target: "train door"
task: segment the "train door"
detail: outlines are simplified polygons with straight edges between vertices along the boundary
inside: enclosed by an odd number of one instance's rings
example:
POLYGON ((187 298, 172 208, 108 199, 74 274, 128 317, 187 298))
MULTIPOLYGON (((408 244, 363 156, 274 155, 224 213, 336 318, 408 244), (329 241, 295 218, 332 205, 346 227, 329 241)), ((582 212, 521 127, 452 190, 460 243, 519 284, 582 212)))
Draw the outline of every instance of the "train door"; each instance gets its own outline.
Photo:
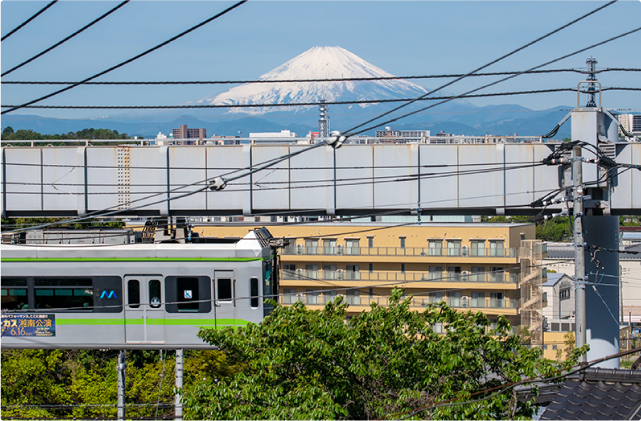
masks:
POLYGON ((162 276, 141 276, 134 275, 125 277, 126 300, 125 311, 125 339, 126 343, 165 343, 165 311, 162 294, 163 289, 162 284, 163 280, 162 276))

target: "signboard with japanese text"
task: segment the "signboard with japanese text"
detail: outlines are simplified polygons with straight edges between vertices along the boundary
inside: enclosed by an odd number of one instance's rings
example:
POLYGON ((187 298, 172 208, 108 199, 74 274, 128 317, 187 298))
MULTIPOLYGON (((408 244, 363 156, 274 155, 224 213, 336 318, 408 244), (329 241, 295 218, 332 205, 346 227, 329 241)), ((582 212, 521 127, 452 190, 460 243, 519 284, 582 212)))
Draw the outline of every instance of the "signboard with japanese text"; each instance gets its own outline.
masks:
POLYGON ((2 336, 25 337, 31 336, 42 337, 50 337, 55 336, 55 314, 36 314, 14 313, 4 313, 2 316, 2 336))

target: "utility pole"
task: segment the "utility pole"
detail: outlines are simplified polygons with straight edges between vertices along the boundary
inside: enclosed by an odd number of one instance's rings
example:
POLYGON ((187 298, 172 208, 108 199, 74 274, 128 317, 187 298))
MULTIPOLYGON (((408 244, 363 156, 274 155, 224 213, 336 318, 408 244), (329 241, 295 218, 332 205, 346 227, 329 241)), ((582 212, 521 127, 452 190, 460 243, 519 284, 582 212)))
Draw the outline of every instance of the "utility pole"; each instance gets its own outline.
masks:
MULTIPOLYGON (((586 320, 585 279, 585 256, 583 230, 583 221, 584 209, 583 196, 582 155, 581 146, 575 146, 573 149, 572 161, 573 197, 573 211, 574 221, 573 244, 575 248, 575 273, 574 277, 575 289, 575 323, 576 332, 575 343, 578 348, 585 345, 587 340, 586 335, 586 320)), ((586 356, 584 355, 582 360, 586 361, 586 356)))
MULTIPOLYGON (((175 370, 176 380, 175 385, 178 390, 182 389, 183 385, 183 349, 176 349, 176 355, 175 370)), ((177 392, 175 396, 175 421, 182 421, 183 417, 182 396, 180 392, 177 392)))
POLYGON ((118 393, 117 414, 117 418, 119 421, 125 419, 125 402, 126 386, 125 379, 126 357, 125 350, 121 350, 119 353, 117 366, 118 378, 118 393))

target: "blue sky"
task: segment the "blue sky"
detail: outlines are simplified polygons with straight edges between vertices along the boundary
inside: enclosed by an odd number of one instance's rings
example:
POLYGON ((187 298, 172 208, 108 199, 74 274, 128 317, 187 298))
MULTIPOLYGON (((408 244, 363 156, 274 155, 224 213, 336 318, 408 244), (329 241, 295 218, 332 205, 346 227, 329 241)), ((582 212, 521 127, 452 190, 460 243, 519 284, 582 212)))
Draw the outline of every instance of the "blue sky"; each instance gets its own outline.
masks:
MULTIPOLYGON (((103 81, 145 81, 253 79, 312 47, 320 45, 340 46, 395 75, 465 73, 564 24, 604 3, 596 1, 425 1, 251 1, 247 4, 159 50, 99 79, 103 81)), ((2 81, 33 80, 76 81, 94 74, 129 58, 212 16, 233 3, 224 1, 137 1, 132 2, 64 45, 5 77, 2 81)), ((623 0, 564 31, 492 67, 487 71, 522 70, 638 27, 641 21, 641 1, 623 0)), ((105 1, 61 1, 2 43, 1 55, 3 72, 65 37, 117 4, 105 1)), ((207 86, 101 87, 81 86, 43 102, 49 105, 162 105, 179 104, 211 96, 230 87, 207 86)), ((597 58, 599 67, 641 67, 641 31, 630 36, 554 64, 547 68, 585 67, 585 59, 591 55, 597 58)), ((581 76, 577 74, 552 74, 541 76, 522 76, 488 89, 486 92, 575 87, 581 76)), ((576 104, 576 96, 572 92, 479 100, 472 100, 476 105, 515 103, 534 109, 576 104)), ((1 31, 4 35, 49 2, 4 0, 1 4, 1 31)), ((55 90, 57 86, 3 85, 2 105, 25 102, 55 90)), ((641 109, 641 92, 604 92, 604 107, 641 109)), ((604 86, 641 87, 641 74, 610 72, 598 76, 604 86)), ((104 115, 114 111, 69 111, 20 110, 16 112, 69 118, 104 115)), ((470 78, 446 89, 450 92, 461 93, 493 79, 470 78)), ((443 81, 431 79, 416 82, 430 89, 443 81)))

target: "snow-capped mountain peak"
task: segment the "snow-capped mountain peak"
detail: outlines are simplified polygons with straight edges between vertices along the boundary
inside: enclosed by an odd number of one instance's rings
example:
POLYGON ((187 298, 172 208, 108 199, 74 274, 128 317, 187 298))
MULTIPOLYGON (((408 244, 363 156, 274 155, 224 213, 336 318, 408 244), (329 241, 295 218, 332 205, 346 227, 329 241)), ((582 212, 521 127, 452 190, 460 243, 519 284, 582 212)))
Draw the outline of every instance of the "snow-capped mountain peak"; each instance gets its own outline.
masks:
MULTIPOLYGON (((223 104, 278 104, 300 102, 317 103, 322 99, 329 101, 378 99, 417 97, 427 92, 424 88, 404 80, 377 80, 373 81, 309 82, 299 82, 246 84, 233 88, 214 97, 199 101, 200 103, 223 104)), ((371 64, 354 54, 340 47, 313 47, 282 65, 259 77, 259 80, 293 80, 386 77, 392 77, 393 75, 371 64)), ((281 107, 270 108, 232 109, 229 112, 261 114, 281 107)))

